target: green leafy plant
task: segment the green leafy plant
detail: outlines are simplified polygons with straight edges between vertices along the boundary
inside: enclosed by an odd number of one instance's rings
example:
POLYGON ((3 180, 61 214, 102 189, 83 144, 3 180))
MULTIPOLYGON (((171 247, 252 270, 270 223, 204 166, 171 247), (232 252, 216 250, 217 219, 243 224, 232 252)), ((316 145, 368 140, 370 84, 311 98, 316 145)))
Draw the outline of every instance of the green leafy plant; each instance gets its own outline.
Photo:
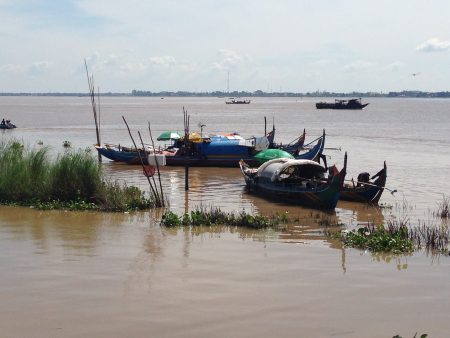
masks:
POLYGON ((242 211, 238 213, 228 213, 216 208, 211 207, 208 211, 205 207, 202 207, 179 216, 171 211, 166 211, 161 220, 161 224, 168 227, 184 225, 185 226, 207 226, 218 225, 239 226, 257 229, 272 227, 277 226, 282 223, 286 223, 290 221, 289 217, 285 214, 277 214, 271 217, 259 215, 253 215, 242 211))
POLYGON ((41 147, 37 150, 25 148, 20 142, 12 141, 0 144, 0 203, 12 205, 27 205, 42 209, 96 210, 113 211, 123 211, 147 209, 155 205, 153 200, 145 196, 144 192, 136 187, 132 187, 105 180, 101 168, 93 156, 88 152, 67 150, 64 154, 58 156, 56 160, 51 160, 46 147, 41 147))

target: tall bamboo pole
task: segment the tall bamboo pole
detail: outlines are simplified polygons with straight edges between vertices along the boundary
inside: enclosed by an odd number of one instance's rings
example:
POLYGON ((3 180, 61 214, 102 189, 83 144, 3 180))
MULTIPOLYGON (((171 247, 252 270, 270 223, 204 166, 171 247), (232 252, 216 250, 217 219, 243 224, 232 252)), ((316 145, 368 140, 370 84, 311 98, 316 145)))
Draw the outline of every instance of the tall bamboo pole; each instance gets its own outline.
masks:
MULTIPOLYGON (((87 78, 89 89, 91 101, 91 104, 93 112, 95 125, 96 129, 97 145, 99 146, 101 145, 100 136, 100 129, 99 122, 97 116, 96 106, 95 99, 95 92, 94 85, 93 76, 90 76, 89 73, 87 63, 85 58, 84 60, 87 78)), ((99 152, 98 155, 98 162, 102 162, 101 154, 99 152)))
POLYGON ((188 152, 189 140, 189 120, 190 118, 187 112, 183 106, 184 122, 184 128, 185 136, 184 143, 185 163, 185 191, 189 191, 189 156, 188 152))
MULTIPOLYGON (((145 170, 145 167, 144 162, 141 155, 139 151, 132 135, 128 124, 124 116, 122 116, 122 118, 127 128, 131 139, 135 148, 136 148, 143 170, 145 170)), ((151 182, 150 178, 146 175, 149 185, 156 202, 158 206, 162 206, 158 195, 155 190, 151 182)))
POLYGON ((163 202, 164 203, 165 203, 163 190, 161 180, 160 170, 158 160, 156 156, 156 152, 154 142, 152 135, 150 122, 148 122, 148 127, 151 141, 153 150, 154 157, 158 174, 159 184, 160 186, 161 198, 163 202))
MULTIPOLYGON (((164 206, 164 202, 162 201, 161 200, 154 175, 151 176, 153 183, 154 189, 158 196, 159 201, 160 199, 161 206, 164 206)), ((147 158, 147 162, 149 165, 148 160, 148 155, 145 149, 145 146, 143 140, 141 136, 141 134, 138 130, 138 135, 140 139, 143 151, 145 152, 147 158)), ((142 161, 144 172, 145 170, 144 164, 143 162, 143 158, 142 161)), ((139 150, 137 150, 138 152, 139 154, 139 150)), ((146 176, 148 177, 147 174, 146 176)))

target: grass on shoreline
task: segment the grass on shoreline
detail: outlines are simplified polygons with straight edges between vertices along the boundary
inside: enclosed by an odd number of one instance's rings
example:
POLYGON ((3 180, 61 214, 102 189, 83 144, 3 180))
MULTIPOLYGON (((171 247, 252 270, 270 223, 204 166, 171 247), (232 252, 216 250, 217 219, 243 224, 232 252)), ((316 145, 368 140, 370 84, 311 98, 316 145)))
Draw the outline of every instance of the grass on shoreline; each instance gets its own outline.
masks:
POLYGON ((96 160, 90 153, 83 151, 67 151, 60 155, 52 162, 49 155, 48 148, 32 149, 26 149, 20 142, 14 141, 0 144, 0 204, 9 205, 31 206, 41 209, 99 210, 104 211, 125 211, 146 209, 154 206, 154 201, 146 197, 142 191, 132 186, 121 185, 117 182, 111 182, 104 179, 101 169, 96 160))

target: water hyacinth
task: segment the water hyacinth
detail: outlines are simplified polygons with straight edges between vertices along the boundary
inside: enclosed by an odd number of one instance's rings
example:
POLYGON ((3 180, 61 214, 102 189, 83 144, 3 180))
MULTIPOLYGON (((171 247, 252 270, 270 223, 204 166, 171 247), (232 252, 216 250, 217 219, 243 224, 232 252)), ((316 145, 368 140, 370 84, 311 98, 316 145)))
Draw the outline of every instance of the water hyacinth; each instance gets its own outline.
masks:
POLYGON ((409 253, 416 249, 423 249, 433 251, 448 252, 448 247, 450 234, 448 227, 438 227, 428 226, 424 224, 414 227, 410 227, 408 220, 400 221, 393 221, 389 220, 386 224, 377 226, 369 223, 365 227, 361 227, 356 230, 343 230, 337 237, 342 240, 345 246, 357 248, 374 252, 388 252, 397 254, 404 253, 409 253))
POLYGON ((286 223, 289 222, 289 217, 285 214, 277 214, 271 217, 249 214, 244 211, 237 213, 228 213, 216 208, 212 207, 208 210, 202 207, 179 216, 171 211, 166 211, 162 217, 161 221, 161 225, 168 227, 179 226, 209 226, 218 225, 239 226, 257 229, 275 227, 282 223, 286 223))

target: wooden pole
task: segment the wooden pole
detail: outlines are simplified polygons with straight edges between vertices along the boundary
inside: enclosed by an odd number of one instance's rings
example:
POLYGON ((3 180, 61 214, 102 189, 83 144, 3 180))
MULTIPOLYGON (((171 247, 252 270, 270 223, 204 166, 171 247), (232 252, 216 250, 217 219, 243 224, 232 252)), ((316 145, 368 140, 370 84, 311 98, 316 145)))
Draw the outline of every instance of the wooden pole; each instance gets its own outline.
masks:
MULTIPOLYGON (((129 135, 137 151, 143 170, 145 170, 145 167, 144 162, 140 153, 137 147, 127 122, 123 115, 122 117, 124 121, 129 133, 129 135)), ((158 206, 161 206, 161 201, 160 203, 159 197, 154 188, 149 177, 146 174, 147 179, 151 189, 153 195, 158 206)))
POLYGON ((264 119, 264 135, 267 136, 267 120, 265 116, 264 119))
MULTIPOLYGON (((84 59, 85 66, 87 78, 89 89, 94 118, 95 125, 96 129, 97 145, 101 147, 100 136, 100 131, 99 122, 97 118, 97 114, 95 100, 95 91, 93 82, 93 76, 89 76, 89 74, 86 59, 84 59)), ((102 158, 100 153, 98 153, 98 161, 102 163, 102 158)))
MULTIPOLYGON (((144 146, 143 140, 139 131, 138 130, 138 135, 140 139, 142 147, 142 148, 146 156, 147 163, 149 164, 148 161, 148 155, 145 149, 145 144, 144 146)), ((154 177, 154 175, 151 176, 153 183, 153 185, 157 194, 159 199, 159 193, 157 187, 156 181, 154 177)), ((139 154, 139 150, 137 148, 137 150, 139 154)), ((146 169, 144 168, 143 168, 144 170, 146 169)), ((146 176, 148 177, 147 174, 146 176)), ((142 162, 143 164, 143 161, 142 162)))
POLYGON ((184 122, 184 126, 185 136, 184 145, 185 165, 185 191, 189 191, 189 156, 188 152, 189 146, 189 116, 183 106, 184 122))
POLYGON ((164 204, 165 204, 164 195, 161 180, 160 170, 158 161, 156 155, 156 151, 153 138, 152 135, 151 129, 150 122, 148 122, 148 127, 151 141, 153 150, 154 157, 158 174, 159 184, 160 186, 161 198, 164 204))

